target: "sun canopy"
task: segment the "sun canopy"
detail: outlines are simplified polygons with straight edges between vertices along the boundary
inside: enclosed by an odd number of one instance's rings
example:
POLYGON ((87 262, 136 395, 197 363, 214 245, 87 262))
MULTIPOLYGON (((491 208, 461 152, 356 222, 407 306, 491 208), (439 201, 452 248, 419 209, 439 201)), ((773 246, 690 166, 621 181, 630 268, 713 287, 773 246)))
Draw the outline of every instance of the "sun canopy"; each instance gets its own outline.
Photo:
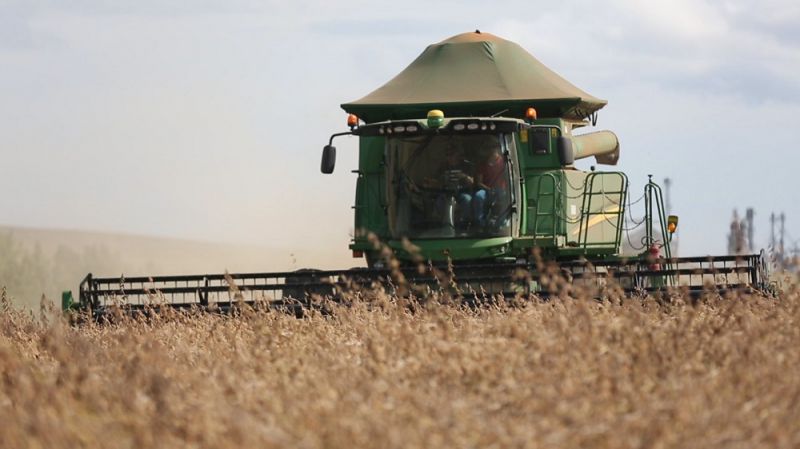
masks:
POLYGON ((537 109, 539 117, 557 117, 583 119, 603 107, 607 101, 593 97, 575 86, 548 68, 517 44, 490 34, 477 31, 457 35, 441 42, 431 45, 404 70, 384 85, 362 98, 342 105, 343 110, 357 115, 368 123, 392 119, 423 118, 429 109, 442 109, 447 116, 502 116, 524 118, 524 111, 531 106, 537 109))

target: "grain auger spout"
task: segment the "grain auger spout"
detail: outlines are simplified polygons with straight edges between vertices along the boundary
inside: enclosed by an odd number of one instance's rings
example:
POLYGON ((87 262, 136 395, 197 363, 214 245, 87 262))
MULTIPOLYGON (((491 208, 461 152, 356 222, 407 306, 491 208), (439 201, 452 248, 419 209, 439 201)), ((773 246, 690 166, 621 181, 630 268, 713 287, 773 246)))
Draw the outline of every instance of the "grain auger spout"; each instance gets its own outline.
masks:
POLYGON ((573 143, 574 159, 577 160, 589 157, 594 156, 598 164, 609 165, 616 165, 619 159, 620 153, 619 139, 612 131, 604 130, 573 136, 573 143))

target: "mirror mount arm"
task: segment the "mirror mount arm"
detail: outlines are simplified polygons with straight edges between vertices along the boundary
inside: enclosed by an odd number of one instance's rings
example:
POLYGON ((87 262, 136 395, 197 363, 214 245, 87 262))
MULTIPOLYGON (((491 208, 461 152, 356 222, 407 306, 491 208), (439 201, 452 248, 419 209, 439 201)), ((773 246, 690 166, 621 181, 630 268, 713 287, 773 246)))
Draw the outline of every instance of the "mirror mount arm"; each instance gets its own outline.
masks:
POLYGON ((332 135, 331 136, 329 140, 329 145, 332 146, 334 138, 347 135, 354 135, 354 134, 353 130, 348 132, 336 133, 332 135))

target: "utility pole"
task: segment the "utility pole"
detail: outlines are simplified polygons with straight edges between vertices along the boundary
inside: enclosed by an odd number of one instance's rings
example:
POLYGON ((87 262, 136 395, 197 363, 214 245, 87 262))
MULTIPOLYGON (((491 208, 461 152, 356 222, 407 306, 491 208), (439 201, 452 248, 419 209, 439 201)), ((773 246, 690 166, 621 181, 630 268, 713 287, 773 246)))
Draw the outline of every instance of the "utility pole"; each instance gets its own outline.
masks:
POLYGON ((730 232, 728 236, 728 255, 738 255, 746 253, 747 245, 745 234, 745 228, 747 225, 745 221, 739 219, 738 211, 734 209, 730 227, 730 232))
POLYGON ((747 242, 748 252, 752 254, 754 251, 755 244, 754 246, 754 208, 747 208, 746 212, 747 230, 747 242))
POLYGON ((666 211, 667 215, 671 214, 672 211, 671 202, 670 187, 672 182, 670 178, 668 178, 668 177, 664 179, 664 184, 666 192, 666 211))
POLYGON ((782 212, 780 216, 780 240, 779 244, 781 257, 783 259, 785 249, 784 245, 785 227, 785 214, 782 212))
POLYGON ((775 240, 775 214, 773 211, 770 216, 771 231, 770 242, 769 247, 770 245, 770 249, 773 253, 776 251, 775 240))

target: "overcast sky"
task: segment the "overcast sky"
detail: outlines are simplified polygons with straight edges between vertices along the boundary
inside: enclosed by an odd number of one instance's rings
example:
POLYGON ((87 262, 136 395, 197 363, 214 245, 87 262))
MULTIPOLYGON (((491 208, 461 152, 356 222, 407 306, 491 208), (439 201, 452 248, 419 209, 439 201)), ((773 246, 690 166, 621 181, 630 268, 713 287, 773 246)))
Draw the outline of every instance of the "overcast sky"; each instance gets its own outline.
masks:
POLYGON ((634 198, 639 196, 647 174, 674 179, 671 205, 681 217, 681 255, 724 253, 732 209, 756 208, 757 247, 768 245, 770 212, 785 211, 790 237, 800 239, 799 163, 796 131, 800 105, 800 3, 796 1, 626 1, 534 2, 413 1, 382 3, 372 1, 324 2, 89 0, 68 2, 0 0, 0 224, 96 230, 280 246, 323 247, 347 255, 354 191, 355 139, 338 141, 339 159, 334 176, 319 174, 319 155, 330 134, 345 129, 345 115, 338 105, 370 93, 406 67, 427 45, 477 28, 514 41, 578 87, 610 102, 599 114, 598 128, 614 130, 621 140, 622 156, 618 168, 629 173, 634 198))

